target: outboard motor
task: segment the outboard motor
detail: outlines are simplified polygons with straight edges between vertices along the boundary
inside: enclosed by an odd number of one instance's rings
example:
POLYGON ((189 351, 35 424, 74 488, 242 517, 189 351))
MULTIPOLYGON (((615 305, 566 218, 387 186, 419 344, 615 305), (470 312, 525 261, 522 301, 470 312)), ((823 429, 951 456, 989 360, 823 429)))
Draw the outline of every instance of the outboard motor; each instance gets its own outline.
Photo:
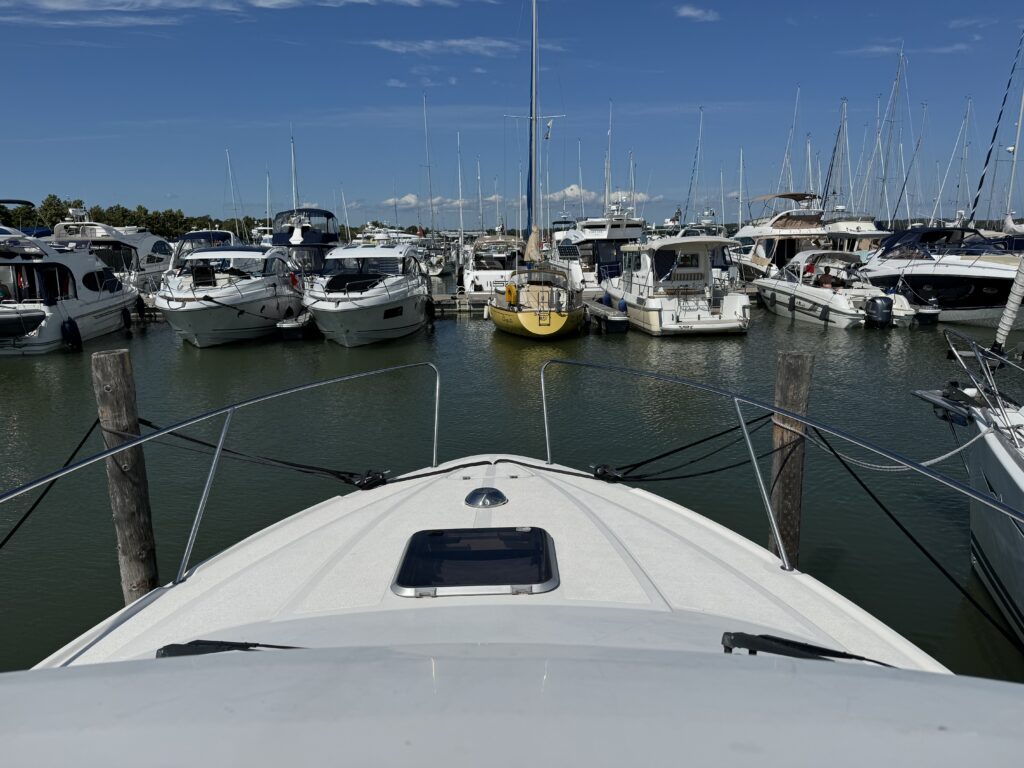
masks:
POLYGON ((885 328, 893 325, 893 298, 886 296, 874 296, 867 300, 864 307, 866 323, 868 326, 885 328))

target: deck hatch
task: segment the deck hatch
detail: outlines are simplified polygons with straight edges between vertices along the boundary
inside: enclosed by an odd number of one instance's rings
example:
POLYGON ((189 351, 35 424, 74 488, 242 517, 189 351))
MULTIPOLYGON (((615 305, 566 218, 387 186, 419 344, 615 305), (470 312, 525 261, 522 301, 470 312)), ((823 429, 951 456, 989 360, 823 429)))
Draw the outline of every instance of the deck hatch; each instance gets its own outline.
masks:
POLYGON ((553 540, 544 529, 533 527, 508 527, 504 528, 469 528, 419 531, 412 536, 407 545, 391 589, 398 595, 408 597, 542 593, 555 589, 559 582, 553 540))

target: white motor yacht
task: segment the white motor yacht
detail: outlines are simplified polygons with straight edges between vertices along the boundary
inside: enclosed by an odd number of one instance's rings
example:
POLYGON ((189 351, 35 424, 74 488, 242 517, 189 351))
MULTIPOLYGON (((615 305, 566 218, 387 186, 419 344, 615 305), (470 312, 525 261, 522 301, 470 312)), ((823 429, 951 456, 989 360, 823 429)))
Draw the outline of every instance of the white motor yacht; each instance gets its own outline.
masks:
MULTIPOLYGON (((197 513, 177 577, 77 637, 28 671, 0 674, 0 730, 6 767, 75 763, 97 767, 123 763, 126 755, 150 751, 165 765, 318 765, 340 758, 355 765, 520 766, 538 762, 593 766, 702 764, 760 767, 777 764, 856 766, 886 764, 1018 766, 1023 749, 1020 685, 958 677, 884 623, 814 578, 698 512, 657 495, 555 463, 545 460, 494 452, 437 462, 437 421, 432 465, 301 510, 199 564, 188 562, 203 515, 197 513)), ((384 372, 376 370, 227 406, 205 417, 229 415, 268 399, 384 372)), ((129 447, 166 435, 173 427, 131 441, 129 447)), ((6 499, 37 486, 30 483, 0 498, 6 499)))
POLYGON ((481 292, 490 293, 496 290, 504 290, 505 284, 510 280, 525 252, 526 244, 521 238, 509 235, 484 235, 475 239, 463 266, 461 284, 465 292, 481 292))
POLYGON ((887 292, 871 284, 860 271, 861 261, 859 254, 824 250, 799 252, 780 272, 754 281, 762 303, 774 313, 785 317, 822 324, 826 327, 846 328, 868 324, 880 327, 909 326, 917 313, 903 295, 887 292))
POLYGON ((822 222, 823 210, 811 206, 818 196, 807 193, 785 193, 754 198, 753 202, 781 199, 797 206, 742 226, 733 236, 740 244, 733 249, 743 280, 750 281, 771 275, 785 265, 799 252, 821 248, 828 240, 829 234, 822 222))
POLYGON ((727 277, 716 276, 714 265, 728 261, 727 249, 737 242, 727 238, 708 236, 668 237, 622 247, 622 275, 603 280, 601 285, 607 296, 606 303, 620 307, 628 316, 630 325, 655 336, 746 332, 750 321, 750 301, 745 292, 734 290, 727 277))
POLYGON ((207 347, 239 340, 256 338, 274 333, 278 322, 298 316, 301 308, 300 282, 283 248, 264 249, 257 246, 224 246, 192 248, 180 259, 176 256, 171 271, 165 274, 155 300, 155 305, 179 335, 197 347, 207 347))
POLYGON ((610 204, 604 217, 591 217, 574 222, 572 226, 555 231, 553 247, 549 260, 552 264, 568 269, 576 262, 583 274, 583 290, 592 293, 596 292, 603 280, 621 275, 621 256, 623 247, 631 243, 636 243, 644 237, 645 219, 633 215, 633 211, 622 200, 610 204))
POLYGON ((0 356, 35 354, 51 352, 65 347, 76 351, 81 349, 84 342, 131 326, 131 311, 139 297, 138 291, 118 278, 110 268, 85 246, 77 249, 30 238, 14 228, 0 227, 0 356))
POLYGON ((411 243, 378 244, 372 242, 351 244, 328 251, 324 273, 308 281, 303 302, 325 337, 349 348, 405 336, 415 332, 425 325, 429 292, 429 279, 416 256, 416 247, 411 243))
POLYGON ((72 219, 55 224, 51 241, 58 244, 62 243, 79 247, 86 245, 125 282, 129 282, 144 293, 153 293, 159 284, 161 275, 168 268, 173 250, 167 240, 143 227, 132 226, 118 227, 85 220, 86 213, 84 209, 70 209, 72 219))
MULTIPOLYGON (((893 234, 865 263, 861 271, 877 286, 903 293, 913 305, 938 312, 938 321, 992 327, 996 327, 1006 305, 1018 266, 1024 253, 1007 249, 1014 242, 1009 238, 992 239, 977 229, 958 227, 920 227, 893 234)), ((1018 316, 1015 327, 1021 327, 1024 316, 1018 316)))

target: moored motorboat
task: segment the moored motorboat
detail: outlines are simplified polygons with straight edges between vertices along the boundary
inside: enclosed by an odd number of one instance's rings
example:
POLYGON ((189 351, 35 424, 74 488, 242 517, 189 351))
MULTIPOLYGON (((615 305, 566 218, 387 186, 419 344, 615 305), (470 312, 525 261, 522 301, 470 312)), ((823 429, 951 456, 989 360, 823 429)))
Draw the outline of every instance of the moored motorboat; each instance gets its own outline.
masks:
POLYGON ((191 249, 179 262, 176 258, 169 273, 165 274, 154 304, 181 337, 198 347, 205 347, 264 336, 275 332, 279 321, 297 316, 302 308, 299 281, 282 248, 263 249, 257 246, 221 246, 191 249))
POLYGON ((5 234, 0 234, 0 356, 48 353, 66 347, 73 350, 81 349, 83 342, 131 326, 130 313, 139 296, 135 288, 125 284, 87 248, 56 247, 52 244, 24 236, 20 231, 5 227, 5 234))
POLYGON ((873 285, 860 272, 860 255, 835 251, 814 250, 798 253, 780 272, 754 281, 761 301, 773 313, 798 320, 819 323, 827 327, 848 328, 867 324, 880 327, 909 326, 917 314, 903 295, 885 291, 873 285))
POLYGON ((639 244, 624 246, 622 274, 601 282, 610 304, 621 308, 628 314, 630 325, 655 336, 712 333, 741 333, 747 330, 750 320, 750 301, 747 295, 731 287, 728 276, 715 276, 716 264, 726 264, 729 258, 727 249, 737 242, 727 238, 704 235, 691 237, 665 237, 639 244))
POLYGON ((312 314, 317 326, 325 337, 348 348, 406 336, 422 328, 426 321, 430 289, 429 280, 416 256, 416 247, 411 243, 377 244, 371 243, 352 243, 327 252, 324 273, 307 282, 303 304, 312 314))

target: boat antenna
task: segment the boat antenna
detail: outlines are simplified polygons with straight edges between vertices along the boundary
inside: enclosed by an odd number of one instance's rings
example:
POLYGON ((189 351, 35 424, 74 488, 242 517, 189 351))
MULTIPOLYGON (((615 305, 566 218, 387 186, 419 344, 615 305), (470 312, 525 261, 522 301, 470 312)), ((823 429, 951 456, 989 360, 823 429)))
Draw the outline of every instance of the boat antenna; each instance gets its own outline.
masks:
POLYGON ((1012 86, 1013 77, 1019 63, 1024 42, 1024 31, 1022 31, 1018 44, 1005 91, 1002 100, 990 143, 971 208, 969 222, 974 223, 975 217, 983 186, 989 166, 1006 103, 1012 86))
POLYGON ((269 164, 267 164, 266 173, 266 205, 265 209, 266 225, 269 229, 270 225, 270 196, 271 190, 270 181, 269 164))
POLYGON ((578 183, 579 191, 580 213, 581 219, 585 219, 585 210, 583 184, 582 169, 581 144, 581 139, 578 138, 578 183))

